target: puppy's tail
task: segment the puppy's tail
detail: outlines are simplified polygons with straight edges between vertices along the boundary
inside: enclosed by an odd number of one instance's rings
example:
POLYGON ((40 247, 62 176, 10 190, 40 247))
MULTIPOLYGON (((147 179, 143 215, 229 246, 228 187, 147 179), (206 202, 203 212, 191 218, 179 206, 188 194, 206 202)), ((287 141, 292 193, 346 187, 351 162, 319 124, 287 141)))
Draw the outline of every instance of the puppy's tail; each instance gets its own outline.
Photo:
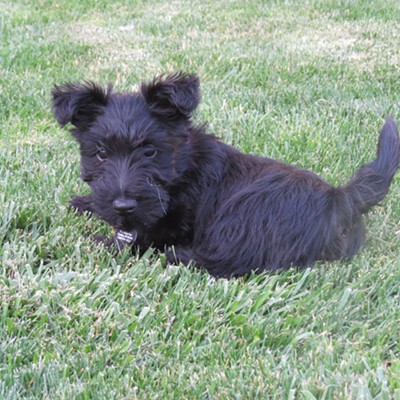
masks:
POLYGON ((387 118, 379 137, 377 152, 377 158, 373 161, 363 166, 347 185, 342 188, 347 197, 356 209, 357 213, 367 213, 371 207, 377 204, 384 198, 388 191, 393 177, 399 167, 400 159, 400 144, 397 126, 392 118, 387 118))

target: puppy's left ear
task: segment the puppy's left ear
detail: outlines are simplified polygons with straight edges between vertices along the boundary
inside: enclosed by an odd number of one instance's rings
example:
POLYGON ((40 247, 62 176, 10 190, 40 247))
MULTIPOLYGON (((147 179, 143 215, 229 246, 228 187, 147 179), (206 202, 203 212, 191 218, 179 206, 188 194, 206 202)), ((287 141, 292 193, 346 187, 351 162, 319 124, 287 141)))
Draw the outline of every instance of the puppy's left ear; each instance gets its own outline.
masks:
POLYGON ((53 113, 57 121, 63 128, 69 122, 80 130, 87 130, 93 122, 103 111, 108 102, 111 89, 111 87, 106 90, 89 81, 79 84, 67 83, 59 86, 55 85, 52 91, 52 107, 53 113))
POLYGON ((151 83, 143 83, 141 86, 141 91, 152 114, 157 117, 166 122, 176 122, 180 120, 188 120, 200 102, 200 87, 199 79, 196 75, 192 74, 177 73, 170 75, 162 75, 156 78, 151 83))

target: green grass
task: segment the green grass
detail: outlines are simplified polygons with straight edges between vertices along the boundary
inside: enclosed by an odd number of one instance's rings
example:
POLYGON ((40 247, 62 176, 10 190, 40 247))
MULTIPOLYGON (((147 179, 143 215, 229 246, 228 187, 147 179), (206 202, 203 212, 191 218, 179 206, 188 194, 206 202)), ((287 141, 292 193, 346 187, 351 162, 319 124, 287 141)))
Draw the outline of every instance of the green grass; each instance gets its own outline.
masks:
POLYGON ((50 91, 54 83, 91 79, 104 84, 112 81, 118 90, 127 90, 159 73, 180 70, 199 73, 204 98, 195 118, 209 122, 211 131, 244 151, 269 156, 315 171, 334 184, 344 184, 358 167, 374 157, 378 133, 384 117, 391 114, 400 121, 399 78, 400 48, 398 39, 400 4, 397 0, 321 0, 133 1, 96 1, 14 0, 0 3, 0 399, 400 399, 400 260, 400 176, 396 177, 387 199, 367 217, 368 241, 360 254, 348 261, 319 264, 305 271, 292 270, 233 280, 213 280, 205 272, 183 267, 162 268, 163 258, 149 250, 140 260, 125 252, 115 256, 91 241, 93 234, 109 233, 109 228, 98 220, 81 218, 67 209, 69 197, 87 190, 79 179, 78 148, 68 133, 59 129, 50 113, 50 91))

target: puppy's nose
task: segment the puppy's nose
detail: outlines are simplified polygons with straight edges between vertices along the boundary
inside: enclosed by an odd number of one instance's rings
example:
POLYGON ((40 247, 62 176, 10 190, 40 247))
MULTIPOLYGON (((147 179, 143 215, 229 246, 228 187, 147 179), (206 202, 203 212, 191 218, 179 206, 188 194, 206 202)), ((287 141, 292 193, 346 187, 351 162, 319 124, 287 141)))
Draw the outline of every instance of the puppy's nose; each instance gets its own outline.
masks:
POLYGON ((133 199, 117 198, 119 199, 114 200, 113 203, 113 207, 119 215, 131 214, 133 213, 137 205, 137 201, 133 199))

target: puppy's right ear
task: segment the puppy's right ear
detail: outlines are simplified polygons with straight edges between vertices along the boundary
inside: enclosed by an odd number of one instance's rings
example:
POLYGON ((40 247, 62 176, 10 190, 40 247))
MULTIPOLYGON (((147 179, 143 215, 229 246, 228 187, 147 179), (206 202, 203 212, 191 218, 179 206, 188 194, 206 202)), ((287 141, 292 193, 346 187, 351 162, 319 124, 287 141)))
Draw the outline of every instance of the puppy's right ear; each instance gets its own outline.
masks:
POLYGON ((81 84, 76 84, 68 83, 61 85, 55 85, 52 91, 52 110, 57 122, 63 127, 69 122, 80 130, 86 130, 103 111, 108 102, 111 91, 111 87, 105 90, 92 82, 88 81, 81 84))

